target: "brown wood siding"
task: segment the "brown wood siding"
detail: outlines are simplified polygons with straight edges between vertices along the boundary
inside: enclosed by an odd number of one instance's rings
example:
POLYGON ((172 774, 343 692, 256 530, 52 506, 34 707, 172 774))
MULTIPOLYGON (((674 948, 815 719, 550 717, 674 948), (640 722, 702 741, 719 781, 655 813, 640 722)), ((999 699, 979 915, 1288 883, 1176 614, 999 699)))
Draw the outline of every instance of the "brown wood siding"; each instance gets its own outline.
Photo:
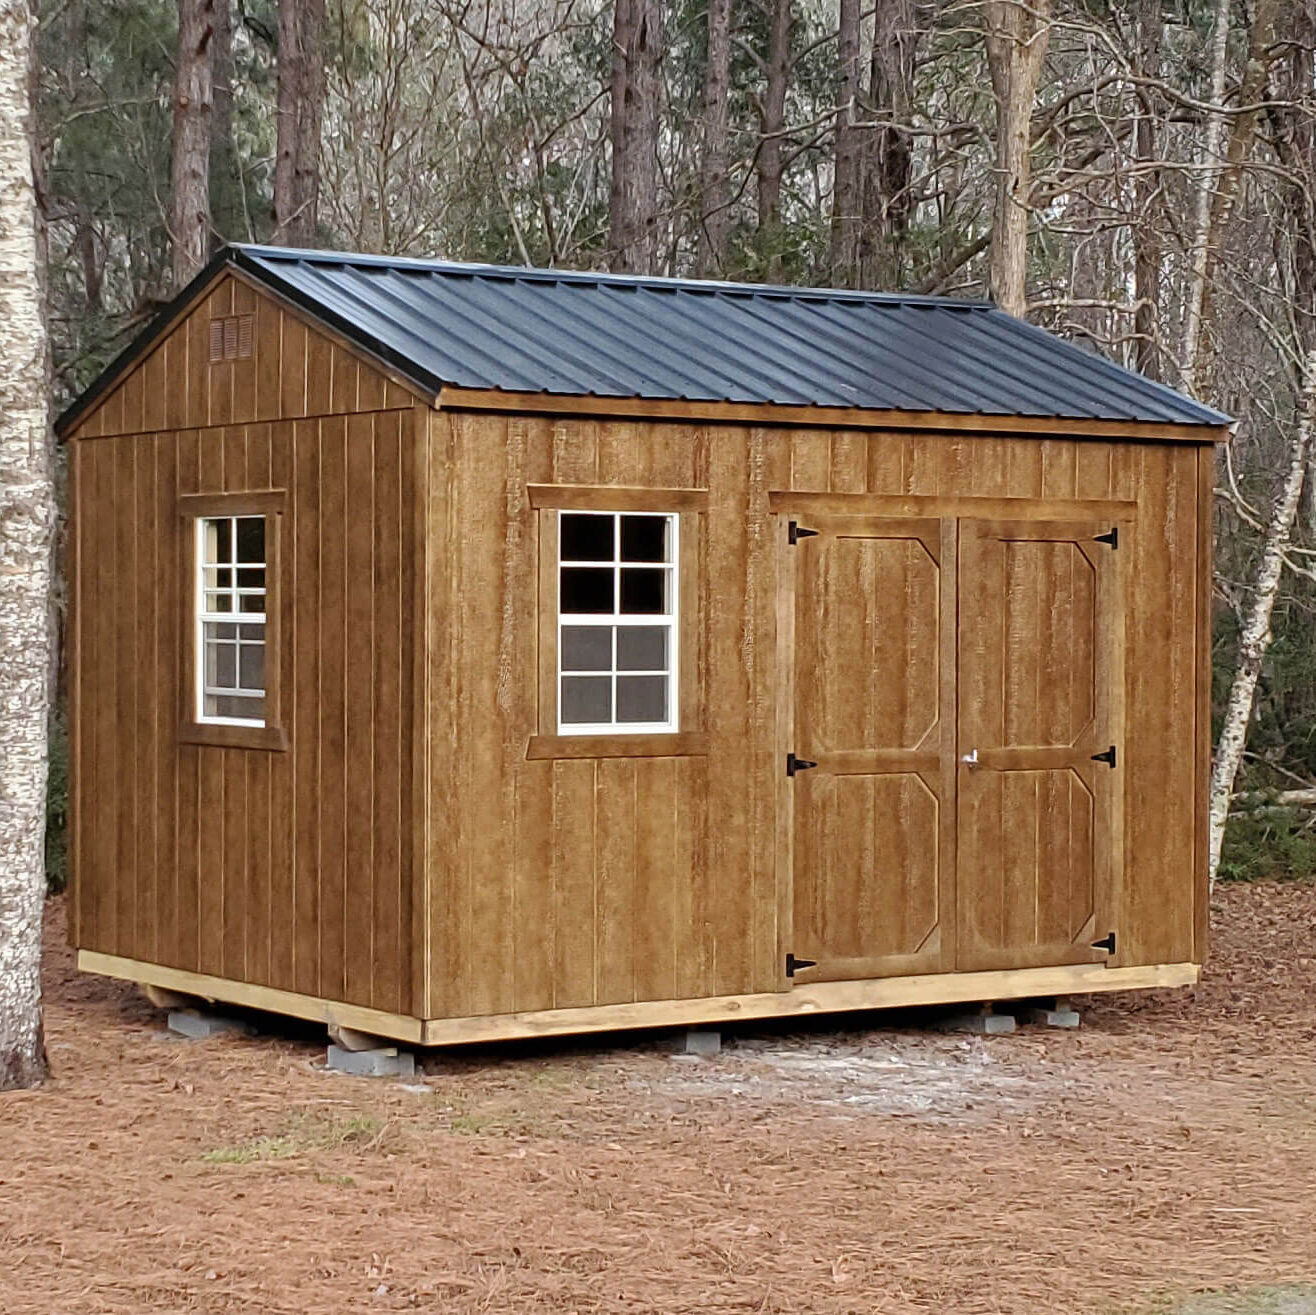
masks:
POLYGON ((327 335, 309 326, 306 319, 235 277, 226 274, 76 427, 75 436, 86 438, 243 424, 261 420, 292 419, 400 408, 413 404, 412 392, 327 335), (252 354, 247 358, 212 363, 209 359, 211 318, 250 313, 256 317, 252 354))
POLYGON ((412 756, 414 451, 411 407, 339 417, 252 423, 77 441, 77 630, 74 861, 76 943, 82 948, 395 1012, 412 1010, 412 756), (184 592, 180 494, 286 488, 281 602, 283 719, 290 746, 284 753, 178 743, 184 592))
POLYGON ((1201 592, 1198 451, 1195 447, 1082 440, 779 429, 453 412, 433 416, 427 510, 436 575, 426 615, 430 653, 431 936, 431 1017, 453 1017, 783 989, 782 956, 789 946, 789 875, 778 873, 779 683, 776 641, 779 555, 767 495, 780 491, 946 498, 1040 498, 1138 503, 1127 550, 1125 818, 1121 965, 1191 961, 1200 888, 1194 883, 1202 770, 1197 702, 1201 592), (699 536, 698 591, 681 605, 698 609, 695 710, 682 729, 707 733, 707 752, 670 757, 527 759, 527 745, 538 727, 539 535, 526 486, 541 483, 707 489, 699 536))

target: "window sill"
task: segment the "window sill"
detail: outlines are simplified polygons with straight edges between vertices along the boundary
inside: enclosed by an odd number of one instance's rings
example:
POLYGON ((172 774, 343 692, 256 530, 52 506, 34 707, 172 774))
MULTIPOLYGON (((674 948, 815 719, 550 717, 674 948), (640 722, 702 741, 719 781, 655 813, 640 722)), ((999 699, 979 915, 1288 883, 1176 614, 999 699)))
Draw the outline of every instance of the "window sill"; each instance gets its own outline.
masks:
POLYGON ((637 734, 571 735, 536 735, 529 738, 526 753, 527 761, 559 759, 592 759, 626 757, 672 757, 703 756, 708 754, 708 736, 700 732, 658 733, 637 734))
POLYGON ((281 727, 267 726, 249 726, 191 722, 183 724, 178 733, 178 743, 214 747, 277 751, 286 751, 288 747, 288 736, 281 727))

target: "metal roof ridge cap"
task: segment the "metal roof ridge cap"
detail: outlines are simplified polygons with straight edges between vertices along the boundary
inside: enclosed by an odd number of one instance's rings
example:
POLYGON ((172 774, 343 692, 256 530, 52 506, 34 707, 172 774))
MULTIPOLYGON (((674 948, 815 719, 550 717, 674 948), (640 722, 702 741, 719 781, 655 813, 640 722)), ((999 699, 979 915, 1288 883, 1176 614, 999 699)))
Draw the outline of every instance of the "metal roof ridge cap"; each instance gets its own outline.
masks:
POLYGON ((256 243, 231 243, 221 250, 239 252, 256 261, 349 264, 404 270, 455 277, 480 277, 632 287, 688 292, 694 295, 729 295, 787 299, 831 300, 880 305, 930 306, 953 311, 985 312, 997 309, 992 301, 912 293, 829 288, 813 285, 786 285, 565 269, 535 266, 521 266, 316 249, 288 248, 256 243))

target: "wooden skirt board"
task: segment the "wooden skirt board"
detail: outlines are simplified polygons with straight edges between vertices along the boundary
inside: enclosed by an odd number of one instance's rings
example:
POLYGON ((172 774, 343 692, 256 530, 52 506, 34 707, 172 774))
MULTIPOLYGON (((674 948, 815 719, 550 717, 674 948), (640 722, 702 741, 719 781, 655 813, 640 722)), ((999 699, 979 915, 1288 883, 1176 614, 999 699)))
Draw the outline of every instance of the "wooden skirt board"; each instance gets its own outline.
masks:
POLYGON ((1188 963, 1113 968, 1100 964, 1078 964, 1020 970, 932 974, 872 980, 819 982, 786 992, 633 1003, 451 1019, 422 1019, 377 1011, 85 950, 78 952, 79 969, 263 1011, 353 1028, 413 1045, 435 1046, 604 1031, 693 1025, 840 1012, 1186 986, 1199 980, 1200 966, 1188 963))
POLYGON ((792 753, 807 764, 791 780, 791 928, 785 950, 814 965, 797 971, 796 983, 1081 964, 1118 965, 1118 910, 1122 844, 1123 592, 1119 526, 1077 503, 1048 509, 1064 518, 996 520, 970 516, 908 517, 797 513, 782 579, 791 598, 793 723, 785 733, 792 753))

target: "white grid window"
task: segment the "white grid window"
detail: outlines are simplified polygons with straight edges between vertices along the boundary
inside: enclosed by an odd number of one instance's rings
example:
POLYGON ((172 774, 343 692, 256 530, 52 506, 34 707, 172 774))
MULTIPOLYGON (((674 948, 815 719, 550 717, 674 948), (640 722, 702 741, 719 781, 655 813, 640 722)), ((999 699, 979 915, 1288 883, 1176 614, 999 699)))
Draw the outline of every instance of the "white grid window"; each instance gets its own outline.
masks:
POLYGON ((673 732, 678 729, 677 692, 677 608, 678 516, 669 513, 559 512, 558 721, 560 734, 673 732))
POLYGON ((197 712, 198 721, 257 726, 265 725, 266 581, 266 517, 250 515, 198 518, 196 536, 197 584, 196 588, 197 712))

